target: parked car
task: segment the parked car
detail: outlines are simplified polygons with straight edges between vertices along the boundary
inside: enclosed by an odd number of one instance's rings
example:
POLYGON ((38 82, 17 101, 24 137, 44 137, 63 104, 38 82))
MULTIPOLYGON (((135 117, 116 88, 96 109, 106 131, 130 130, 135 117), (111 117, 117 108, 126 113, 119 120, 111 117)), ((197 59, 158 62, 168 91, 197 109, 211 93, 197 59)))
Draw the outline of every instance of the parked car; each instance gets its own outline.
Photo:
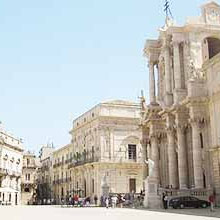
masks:
POLYGON ((181 196, 183 197, 178 197, 174 198, 169 201, 169 206, 175 208, 173 209, 180 208, 186 208, 184 207, 190 208, 188 207, 195 208, 205 208, 211 205, 210 204, 208 201, 198 199, 198 198, 190 196, 181 196))

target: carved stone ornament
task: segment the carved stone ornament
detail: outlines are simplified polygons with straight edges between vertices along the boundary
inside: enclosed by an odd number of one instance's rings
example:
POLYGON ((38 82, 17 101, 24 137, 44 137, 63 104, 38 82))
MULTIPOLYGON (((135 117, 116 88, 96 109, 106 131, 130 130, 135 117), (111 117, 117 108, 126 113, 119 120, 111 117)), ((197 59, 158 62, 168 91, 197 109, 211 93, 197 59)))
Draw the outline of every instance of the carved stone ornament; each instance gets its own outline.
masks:
POLYGON ((189 62, 189 73, 190 79, 194 80, 198 79, 203 80, 205 79, 205 71, 204 73, 203 69, 197 68, 195 67, 194 62, 191 58, 189 62))
POLYGON ((2 137, 0 137, 0 144, 5 144, 4 138, 2 137))
POLYGON ((220 24, 220 14, 219 10, 217 10, 214 8, 209 8, 211 9, 207 10, 207 19, 208 23, 215 24, 220 24))

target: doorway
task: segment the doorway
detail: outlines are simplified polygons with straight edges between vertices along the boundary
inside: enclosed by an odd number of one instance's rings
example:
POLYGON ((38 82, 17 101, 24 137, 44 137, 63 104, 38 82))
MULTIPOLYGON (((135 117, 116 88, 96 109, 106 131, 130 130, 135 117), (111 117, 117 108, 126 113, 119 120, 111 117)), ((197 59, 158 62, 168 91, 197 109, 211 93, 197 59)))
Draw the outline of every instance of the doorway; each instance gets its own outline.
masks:
POLYGON ((134 192, 135 194, 136 190, 136 179, 134 178, 130 178, 129 181, 129 190, 130 192, 134 192))

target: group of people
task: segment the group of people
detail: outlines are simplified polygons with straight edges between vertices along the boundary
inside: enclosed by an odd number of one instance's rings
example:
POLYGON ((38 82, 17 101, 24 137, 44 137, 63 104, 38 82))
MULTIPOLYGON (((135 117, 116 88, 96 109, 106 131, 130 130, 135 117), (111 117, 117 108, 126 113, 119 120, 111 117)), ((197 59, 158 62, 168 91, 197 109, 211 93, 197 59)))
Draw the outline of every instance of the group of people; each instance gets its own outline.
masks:
MULTIPOLYGON (((90 206, 91 202, 91 198, 89 197, 84 198, 84 199, 81 198, 76 194, 72 196, 71 195, 65 199, 67 200, 65 202, 64 198, 61 198, 61 204, 63 205, 78 206, 90 206)), ((98 197, 95 195, 93 199, 94 199, 94 204, 97 205, 98 197)))
POLYGON ((118 204, 121 208, 122 207, 125 200, 121 194, 118 194, 116 195, 102 196, 101 199, 101 206, 103 207, 110 208, 108 207, 116 208, 118 204))

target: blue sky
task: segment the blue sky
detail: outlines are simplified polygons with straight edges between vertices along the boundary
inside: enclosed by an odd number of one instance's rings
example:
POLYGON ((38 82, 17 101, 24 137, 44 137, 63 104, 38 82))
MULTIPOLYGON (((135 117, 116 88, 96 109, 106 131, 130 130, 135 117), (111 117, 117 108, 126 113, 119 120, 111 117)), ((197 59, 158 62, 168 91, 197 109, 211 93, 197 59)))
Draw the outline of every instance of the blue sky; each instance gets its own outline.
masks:
MULTIPOLYGON (((41 145, 53 140, 55 146, 60 147, 70 142, 69 131, 72 125, 72 120, 103 100, 122 99, 137 101, 141 90, 144 89, 147 96, 148 86, 148 73, 146 60, 143 56, 144 43, 147 38, 155 38, 159 35, 157 31, 164 23, 163 0, 107 0, 33 0, 1 0, 0 5, 0 85, 0 98, 1 102, 0 119, 3 123, 4 127, 16 136, 23 138, 26 149, 38 151, 41 145)), ((187 16, 195 16, 200 14, 200 5, 206 1, 193 0, 173 1, 171 3, 172 12, 177 22, 182 24, 187 16)))

